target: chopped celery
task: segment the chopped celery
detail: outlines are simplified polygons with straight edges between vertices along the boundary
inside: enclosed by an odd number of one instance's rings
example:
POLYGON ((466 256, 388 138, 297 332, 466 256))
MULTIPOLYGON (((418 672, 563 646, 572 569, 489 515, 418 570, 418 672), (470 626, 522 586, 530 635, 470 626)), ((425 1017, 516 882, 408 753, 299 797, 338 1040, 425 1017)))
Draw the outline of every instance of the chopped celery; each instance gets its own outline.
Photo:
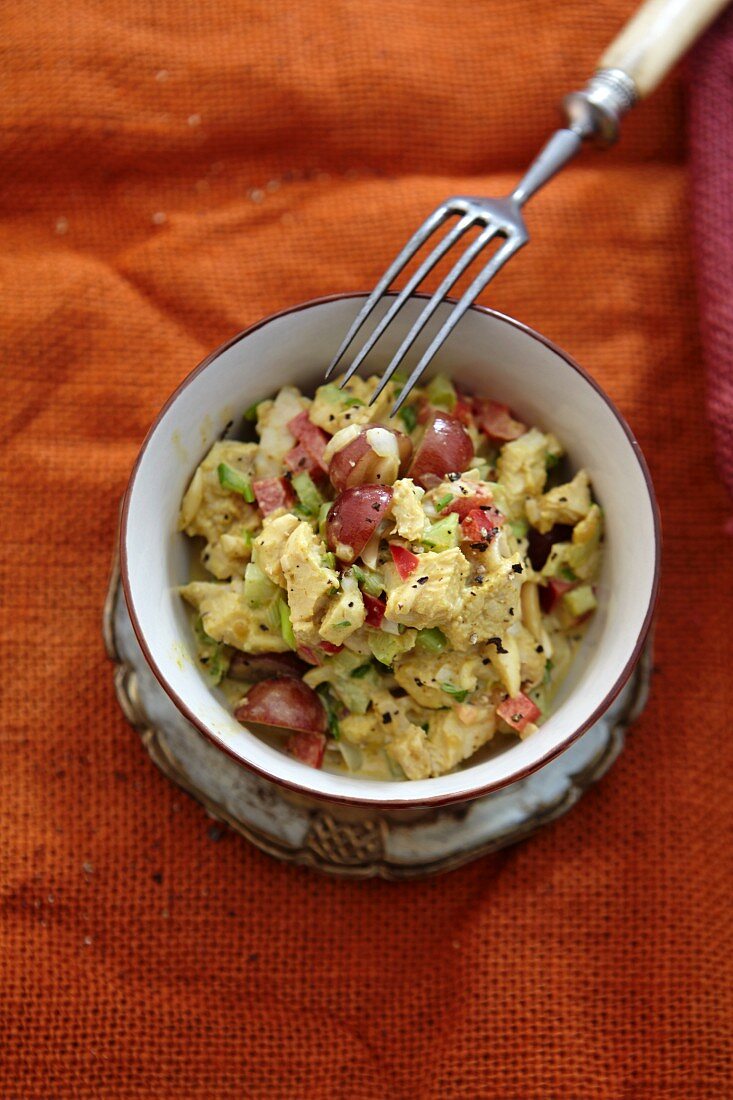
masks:
POLYGON ((457 513, 452 513, 441 518, 427 528, 422 537, 423 544, 437 552, 445 551, 458 545, 458 534, 459 518, 457 513))
POLYGON ((381 749, 384 756, 392 778, 399 780, 406 780, 407 776, 402 767, 396 760, 394 760, 387 749, 381 749))
POLYGON ((296 650, 296 643, 290 617, 289 607, 284 598, 280 597, 277 604, 279 615, 280 630, 283 638, 286 643, 292 650, 296 650))
POLYGON ((510 521, 510 527, 516 538, 520 539, 527 537, 529 526, 527 521, 522 519, 510 521))
POLYGON ((392 665, 396 657, 411 648, 414 643, 414 634, 393 635, 380 630, 369 630, 368 643, 372 653, 379 662, 388 667, 392 665))
POLYGON ((582 585, 564 594, 562 598, 564 607, 573 617, 578 618, 594 610, 597 606, 597 600, 590 585, 582 585))
POLYGON ((361 769, 363 762, 363 755, 362 750, 358 747, 345 740, 339 740, 339 748, 348 769, 352 771, 357 771, 361 769))
POLYGON ((351 567, 351 573, 358 583, 368 595, 375 597, 379 597, 384 590, 384 584, 379 574, 367 567, 354 564, 351 567))
POLYGON ((336 560, 335 556, 332 552, 328 552, 322 556, 322 563, 324 567, 329 568, 335 570, 336 566, 336 560))
POLYGON ((450 683, 441 683, 440 688, 446 693, 454 697, 457 703, 462 703, 469 694, 468 690, 464 689, 461 689, 450 683))
POLYGON ((225 463, 218 464, 217 470, 219 481, 222 487, 230 491, 240 493, 247 502, 251 503, 255 501, 255 496, 250 480, 233 468, 225 463))
POLYGON ((435 653, 439 653, 443 651, 447 645, 447 641, 444 635, 438 627, 434 628, 419 630, 417 638, 417 643, 429 651, 435 653))
POLYGON ((249 406, 244 412, 243 416, 246 421, 252 422, 256 422, 258 417, 258 408, 260 401, 249 406))
POLYGON ((414 407, 410 405, 406 405, 401 407, 398 413, 399 418, 401 419, 407 432, 411 433, 417 425, 417 413, 414 407))
POLYGON ((333 503, 332 501, 324 501, 320 506, 318 514, 318 527, 319 533, 322 538, 325 538, 326 524, 327 518, 333 503))
POLYGON ((244 595, 247 602, 252 609, 260 608, 270 603, 278 594, 280 590, 264 573, 256 563, 250 562, 246 565, 244 579, 244 595))
POLYGON ((318 515, 323 503, 323 498, 309 474, 305 472, 301 472, 292 477, 291 484, 297 496, 303 510, 309 515, 318 515))
POLYGON ((198 659, 205 669, 213 684, 218 684, 226 674, 229 664, 229 659, 224 644, 218 642, 207 634, 204 628, 200 614, 194 621, 194 629, 198 642, 198 659))
POLYGON ((449 504, 455 499, 453 494, 449 493, 439 499, 435 504, 436 509, 440 512, 449 504))
POLYGON ((316 690, 320 698, 326 712, 328 729, 329 733, 333 739, 338 741, 340 737, 340 731, 338 717, 334 700, 327 684, 323 683, 317 686, 316 690))
POLYGON ((429 383, 426 389, 426 393, 429 400, 433 405, 440 407, 448 411, 453 411, 457 402, 457 396, 455 388, 452 383, 445 375, 437 374, 429 383))

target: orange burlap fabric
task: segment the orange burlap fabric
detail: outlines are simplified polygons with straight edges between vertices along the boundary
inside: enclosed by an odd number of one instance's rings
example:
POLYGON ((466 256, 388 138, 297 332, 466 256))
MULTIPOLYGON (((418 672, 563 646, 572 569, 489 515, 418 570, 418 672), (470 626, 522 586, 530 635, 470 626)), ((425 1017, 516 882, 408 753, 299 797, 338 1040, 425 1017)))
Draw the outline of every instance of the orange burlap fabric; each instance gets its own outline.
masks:
POLYGON ((547 134, 559 96, 578 83, 634 4, 631 0, 486 0, 352 0, 186 3, 182 0, 31 0, 2 10, 2 322, 2 642, 0 1095, 9 1100, 72 1098, 337 1098, 345 1100, 575 1100, 733 1096, 731 1033, 731 553, 721 528, 730 508, 715 472, 704 399, 689 238, 681 76, 674 77, 628 121, 621 146, 607 154, 587 153, 528 208, 533 241, 484 298, 556 339, 597 376, 626 413, 650 459, 664 518, 665 558, 652 700, 613 771, 572 813, 528 842, 438 880, 412 885, 335 882, 275 863, 228 832, 218 843, 201 808, 161 778, 118 710, 99 633, 120 495, 142 436, 167 394, 208 350, 263 314, 315 295, 369 287, 406 236, 439 199, 455 191, 490 195, 507 187, 547 134))

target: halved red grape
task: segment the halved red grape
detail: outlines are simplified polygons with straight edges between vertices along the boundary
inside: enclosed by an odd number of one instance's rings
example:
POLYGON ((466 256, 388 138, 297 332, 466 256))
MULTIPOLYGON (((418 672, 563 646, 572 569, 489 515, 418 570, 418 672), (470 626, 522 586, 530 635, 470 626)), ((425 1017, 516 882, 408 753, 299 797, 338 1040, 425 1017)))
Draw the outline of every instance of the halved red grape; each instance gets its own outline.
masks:
POLYGON ((286 751, 304 764, 317 769, 321 767, 325 753, 326 741, 325 735, 321 733, 300 731, 293 734, 286 743, 286 751))
POLYGON ((353 487, 369 483, 391 484, 406 467, 412 452, 412 444, 408 437, 397 431, 372 425, 362 428, 358 435, 333 455, 329 467, 329 477, 335 489, 340 492, 353 487), (392 436, 397 444, 393 454, 380 454, 375 447, 381 450, 391 449, 388 441, 392 436))
POLYGON ((344 562, 351 563, 359 556, 388 510, 392 497, 392 488, 371 484, 347 489, 336 498, 328 514, 326 525, 326 539, 331 550, 344 562))
POLYGON ((255 722, 283 728, 324 734, 327 728, 327 715, 317 693, 299 679, 284 677, 264 680, 253 686, 235 712, 236 719, 242 723, 255 722))
POLYGON ((461 472, 467 468, 474 454, 472 441, 461 423, 457 418, 438 411, 427 424, 423 439, 415 455, 409 473, 412 478, 426 488, 435 484, 449 473, 461 472))
POLYGON ((235 651, 231 659, 227 673, 227 677, 238 680, 255 682, 279 676, 286 676, 299 678, 308 666, 291 653, 279 653, 251 655, 240 651, 235 651))

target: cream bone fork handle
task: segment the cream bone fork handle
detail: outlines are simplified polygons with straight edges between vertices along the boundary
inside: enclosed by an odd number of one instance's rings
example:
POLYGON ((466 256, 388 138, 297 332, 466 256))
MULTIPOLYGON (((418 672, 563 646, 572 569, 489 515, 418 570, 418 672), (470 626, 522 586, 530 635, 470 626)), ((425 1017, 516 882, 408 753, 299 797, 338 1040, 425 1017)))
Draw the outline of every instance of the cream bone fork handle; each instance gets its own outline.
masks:
POLYGON ((412 371, 392 409, 394 415, 464 313, 511 256, 530 240, 522 214, 522 206, 576 154, 584 141, 591 140, 603 146, 612 143, 618 135, 620 119, 638 101, 653 91, 677 60, 725 7, 730 0, 646 0, 601 57, 598 69, 582 91, 569 94, 562 103, 567 124, 551 137, 509 197, 496 199, 459 196, 446 200, 434 211, 392 263, 359 312, 325 374, 330 377, 368 317, 405 266, 437 231, 450 221, 454 221, 411 276, 356 355, 344 376, 342 387, 359 368, 398 312, 435 266, 471 228, 480 231, 462 253, 421 312, 388 365, 370 403, 376 400, 443 300, 481 252, 496 237, 502 242, 453 308, 412 371))

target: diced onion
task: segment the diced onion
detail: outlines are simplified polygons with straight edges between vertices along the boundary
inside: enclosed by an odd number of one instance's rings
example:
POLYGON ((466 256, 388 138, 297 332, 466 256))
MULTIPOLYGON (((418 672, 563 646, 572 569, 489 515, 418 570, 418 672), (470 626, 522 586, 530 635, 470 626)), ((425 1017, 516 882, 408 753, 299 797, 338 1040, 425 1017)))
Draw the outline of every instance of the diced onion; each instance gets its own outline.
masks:
POLYGON ((357 424, 351 424, 336 432, 332 437, 326 446, 323 453, 323 460, 327 465, 337 452, 341 450, 360 435, 361 429, 357 424))

